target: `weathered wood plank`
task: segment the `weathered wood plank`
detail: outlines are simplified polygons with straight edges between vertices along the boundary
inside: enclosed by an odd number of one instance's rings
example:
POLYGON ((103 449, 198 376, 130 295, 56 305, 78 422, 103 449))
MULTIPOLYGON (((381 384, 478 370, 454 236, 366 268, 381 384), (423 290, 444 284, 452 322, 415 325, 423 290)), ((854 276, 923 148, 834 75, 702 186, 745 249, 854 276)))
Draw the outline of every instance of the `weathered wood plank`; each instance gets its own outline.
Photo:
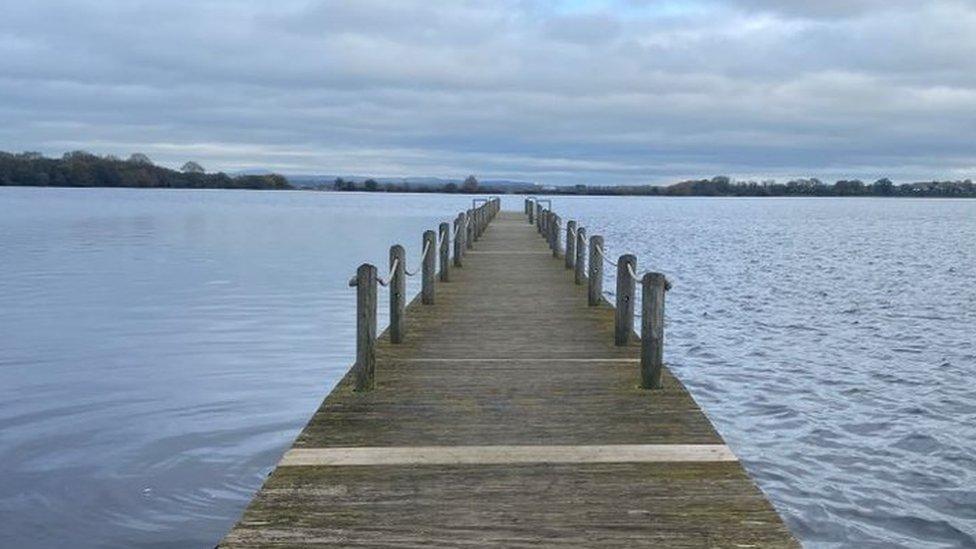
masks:
MULTIPOLYGON (((518 214, 503 212, 487 227, 448 284, 436 282, 437 302, 422 306, 418 297, 406 308, 403 343, 393 345, 387 332, 377 340, 375 389, 356 393, 352 372, 341 380, 296 440, 293 451, 400 451, 405 448, 493 446, 530 454, 536 446, 720 446, 725 444, 680 382, 661 367, 660 390, 641 389, 640 346, 635 337, 623 347, 614 345, 614 310, 602 299, 589 307, 589 286, 574 284, 578 275, 550 253, 547 237, 518 214)), ((778 516, 738 463, 506 463, 280 466, 269 478, 221 547, 343 546, 348 547, 566 546, 587 547, 798 547, 778 516)))

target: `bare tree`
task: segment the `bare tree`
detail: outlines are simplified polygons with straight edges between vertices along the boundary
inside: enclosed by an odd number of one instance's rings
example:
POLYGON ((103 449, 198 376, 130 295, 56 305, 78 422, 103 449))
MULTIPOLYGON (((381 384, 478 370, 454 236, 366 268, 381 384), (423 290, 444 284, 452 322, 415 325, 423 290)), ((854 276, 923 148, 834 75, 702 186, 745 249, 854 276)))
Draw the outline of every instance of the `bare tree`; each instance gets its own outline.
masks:
POLYGON ((186 174, 201 174, 205 173, 205 169, 199 164, 193 161, 188 161, 182 166, 181 171, 186 174))
POLYGON ((128 158, 127 162, 135 164, 144 165, 154 165, 150 158, 146 155, 142 153, 134 153, 128 158))

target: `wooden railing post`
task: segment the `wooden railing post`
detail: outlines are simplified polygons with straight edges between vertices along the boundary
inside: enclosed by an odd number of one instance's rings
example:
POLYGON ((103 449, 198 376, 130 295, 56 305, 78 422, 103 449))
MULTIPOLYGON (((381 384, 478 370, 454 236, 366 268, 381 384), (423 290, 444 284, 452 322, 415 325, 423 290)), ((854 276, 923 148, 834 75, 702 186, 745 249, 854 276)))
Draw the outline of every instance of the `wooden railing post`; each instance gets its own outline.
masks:
POLYGON ((552 224, 553 216, 553 212, 549 210, 546 210, 543 225, 543 235, 550 249, 552 248, 551 228, 552 224))
POLYGON ((566 225, 566 237, 565 268, 570 270, 574 268, 575 262, 576 228, 577 224, 575 220, 569 220, 566 225))
POLYGON ((434 304, 435 292, 435 268, 437 253, 436 233, 432 230, 428 230, 423 233, 422 252, 426 247, 427 251, 422 260, 422 304, 429 305, 434 304))
POLYGON ((473 249, 474 245, 474 236, 473 238, 474 230, 474 215, 473 210, 469 209, 466 214, 466 218, 467 222, 465 229, 465 246, 467 250, 473 249))
POLYGON ((532 226, 535 222, 535 204, 530 201, 528 207, 528 223, 532 226))
POLYGON ((537 201, 536 206, 536 217, 535 221, 536 221, 537 232, 542 233, 542 225, 543 209, 541 205, 537 201))
POLYGON ((559 227, 561 219, 557 214, 553 213, 550 231, 550 245, 552 252, 554 258, 558 258, 560 253, 560 234, 559 227))
POLYGON ((667 286, 666 277, 660 273, 646 273, 642 280, 642 292, 641 363, 641 387, 645 389, 656 389, 662 386, 661 382, 663 363, 665 297, 667 286))
POLYGON ((464 231, 462 230, 464 222, 464 213, 458 215, 453 224, 455 237, 453 243, 453 261, 454 267, 459 268, 463 267, 464 237, 464 231))
POLYGON ((441 282, 449 282, 450 258, 450 240, 451 236, 449 223, 444 222, 439 225, 439 232, 441 240, 440 245, 439 263, 440 267, 439 278, 441 282))
POLYGON ((373 389, 375 382, 375 351, 377 300, 377 268, 370 264, 363 264, 358 268, 356 277, 357 297, 357 329, 355 387, 355 391, 367 391, 373 389))
POLYGON ((474 238, 476 241, 479 240, 482 233, 483 225, 482 227, 483 221, 482 211, 480 207, 474 209, 474 216, 475 220, 474 227, 474 238))
POLYGON ((389 282, 390 298, 390 339, 392 343, 397 344, 401 343, 404 337, 405 329, 404 317, 406 300, 405 285, 405 269, 406 261, 404 248, 400 245, 395 245, 390 248, 389 259, 392 275, 389 282))
POLYGON ((603 236, 594 235, 590 237, 589 253, 588 296, 588 302, 589 306, 597 306, 601 303, 602 295, 603 261, 597 250, 598 248, 602 250, 603 244, 603 236))
POLYGON ((616 288, 615 325, 615 345, 624 346, 629 343, 634 327, 634 299, 636 280, 631 276, 630 271, 636 272, 636 256, 628 254, 619 257, 617 267, 616 288))
POLYGON ((586 231, 584 227, 578 227, 576 233, 577 233, 576 244, 576 253, 574 279, 576 285, 582 285, 586 279, 585 262, 586 255, 587 250, 586 231))

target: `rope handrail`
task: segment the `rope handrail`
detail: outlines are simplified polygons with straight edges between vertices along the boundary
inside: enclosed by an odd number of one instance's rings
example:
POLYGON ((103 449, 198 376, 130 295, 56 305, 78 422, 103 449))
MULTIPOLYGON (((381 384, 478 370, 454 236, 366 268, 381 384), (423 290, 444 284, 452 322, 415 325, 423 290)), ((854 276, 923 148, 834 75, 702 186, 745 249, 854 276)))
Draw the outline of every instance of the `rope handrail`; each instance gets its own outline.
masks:
MULTIPOLYGON (((595 249, 604 261, 617 268, 619 264, 610 260, 605 254, 601 246, 595 246, 595 249)), ((643 278, 636 273, 631 264, 627 264, 627 274, 633 278, 633 279, 638 282, 643 278)), ((672 290, 672 283, 667 279, 665 285, 665 290, 672 290)))
POLYGON ((607 257, 604 252, 601 246, 593 246, 602 259, 613 267, 617 267, 618 263, 614 262, 607 257))
POLYGON ((417 269, 411 272, 405 268, 404 271, 405 275, 409 277, 413 277, 421 271, 423 264, 424 260, 429 252, 430 246, 430 241, 426 242, 422 253, 420 259, 420 263, 417 268, 417 269))
POLYGON ((399 258, 395 258, 391 266, 388 274, 385 279, 378 277, 377 281, 381 286, 386 287, 391 283, 394 274, 398 266, 399 262, 399 258))
POLYGON ((634 270, 633 265, 629 263, 626 265, 629 275, 636 281, 640 280, 640 279, 634 270))

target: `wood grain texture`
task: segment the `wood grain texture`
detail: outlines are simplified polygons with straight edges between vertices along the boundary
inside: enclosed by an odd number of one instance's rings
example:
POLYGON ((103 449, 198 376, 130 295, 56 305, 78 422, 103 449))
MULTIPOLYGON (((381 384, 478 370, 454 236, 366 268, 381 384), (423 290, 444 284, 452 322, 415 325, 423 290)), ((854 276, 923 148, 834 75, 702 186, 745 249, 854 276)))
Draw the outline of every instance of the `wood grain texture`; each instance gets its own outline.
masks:
MULTIPOLYGON (((393 346, 385 333, 377 341, 375 390, 355 393, 352 374, 341 380, 296 440, 294 449, 480 446, 645 445, 658 444, 717 445, 725 444, 680 382, 664 367, 660 390, 641 390, 638 337, 626 346, 614 346, 614 310, 604 302, 588 307, 588 286, 575 284, 575 273, 549 254, 548 241, 519 213, 500 212, 475 245, 475 252, 523 251, 543 253, 470 253, 448 284, 437 283, 437 303, 422 306, 417 298, 406 309, 404 342, 393 346)), ((221 547, 482 547, 799 547, 771 506, 737 462, 683 463, 443 464, 279 467, 269 478, 221 547)))

